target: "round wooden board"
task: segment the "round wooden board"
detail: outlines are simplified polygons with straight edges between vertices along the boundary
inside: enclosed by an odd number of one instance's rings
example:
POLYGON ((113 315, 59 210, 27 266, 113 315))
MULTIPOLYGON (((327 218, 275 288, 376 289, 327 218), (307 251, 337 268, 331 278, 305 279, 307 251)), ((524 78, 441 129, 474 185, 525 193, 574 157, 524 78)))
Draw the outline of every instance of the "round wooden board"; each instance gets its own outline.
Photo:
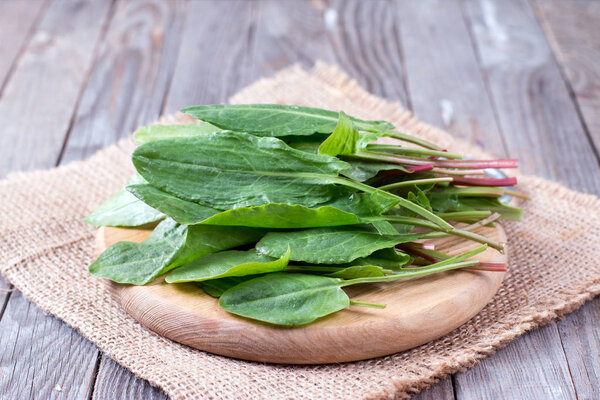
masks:
MULTIPOLYGON (((385 310, 354 306, 300 328, 284 328, 253 322, 230 314, 220 308, 217 299, 210 297, 192 283, 178 284, 167 284, 160 278, 145 286, 124 285, 110 282, 113 294, 128 313, 146 327, 170 339, 207 352, 253 361, 298 364, 315 364, 354 361, 387 355, 418 346, 443 336, 469 320, 487 304, 497 291, 506 273, 468 270, 457 270, 411 280, 390 283, 357 285, 346 289, 352 299, 387 304, 385 310)), ((139 242, 149 236, 150 231, 101 227, 98 234, 98 251, 102 250, 116 242, 125 240, 139 242)), ((451 237, 435 240, 436 250, 456 254, 475 247, 475 243, 451 237)), ((483 262, 506 263, 507 257, 492 248, 475 257, 483 262)), ((506 241, 504 230, 498 224, 496 228, 481 228, 478 232, 502 242, 506 241)))

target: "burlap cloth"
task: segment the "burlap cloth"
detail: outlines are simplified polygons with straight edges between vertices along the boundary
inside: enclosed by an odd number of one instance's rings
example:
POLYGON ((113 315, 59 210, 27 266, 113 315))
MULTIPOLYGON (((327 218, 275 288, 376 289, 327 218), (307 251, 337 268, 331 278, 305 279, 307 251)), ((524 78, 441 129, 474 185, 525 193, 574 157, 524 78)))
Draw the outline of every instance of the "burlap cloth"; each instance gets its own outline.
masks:
MULTIPOLYGON (((113 359, 139 376, 160 387, 174 399, 292 399, 405 398, 448 374, 469 367, 523 333, 574 309, 600 292, 600 201, 595 197, 574 192, 560 185, 536 177, 520 176, 520 189, 533 197, 526 205, 523 223, 506 223, 510 253, 510 270, 502 287, 491 303, 471 321, 440 339, 406 352, 361 362, 314 366, 283 366, 240 361, 210 354, 175 343, 146 329, 129 317, 111 297, 102 281, 88 275, 87 266, 92 260, 95 230, 80 220, 115 191, 133 171, 128 157, 133 147, 131 140, 126 140, 83 161, 52 170, 13 174, 0 183, 0 272, 32 302, 74 327, 113 359)), ((232 103, 288 103, 343 110, 358 117, 390 120, 403 130, 436 142, 447 148, 476 157, 486 156, 480 149, 451 137, 446 133, 416 120, 398 104, 385 101, 367 93, 336 68, 319 64, 309 73, 296 66, 282 71, 273 78, 260 80, 232 98, 232 103)))

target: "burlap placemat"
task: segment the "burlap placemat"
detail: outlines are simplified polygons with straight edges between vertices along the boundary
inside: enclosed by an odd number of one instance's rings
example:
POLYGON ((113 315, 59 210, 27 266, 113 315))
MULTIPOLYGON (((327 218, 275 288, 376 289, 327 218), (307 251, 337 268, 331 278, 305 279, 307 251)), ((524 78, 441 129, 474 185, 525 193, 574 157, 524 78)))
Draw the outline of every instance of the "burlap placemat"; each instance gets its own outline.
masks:
MULTIPOLYGON (((558 184, 534 177, 520 176, 520 189, 533 197, 526 205, 523 223, 506 223, 509 238, 510 270, 500 291, 486 308, 469 322, 443 338, 406 352, 371 360, 346 364, 311 366, 282 366, 240 361, 198 351, 163 338, 146 329, 125 314, 100 281, 88 275, 87 267, 91 260, 95 229, 81 222, 82 218, 115 191, 133 171, 129 158, 133 143, 126 140, 99 153, 87 160, 49 171, 14 174, 0 183, 0 272, 30 300, 75 328, 111 357, 137 375, 160 387, 174 399, 238 399, 309 399, 404 398, 448 374, 473 365, 524 332, 572 310, 600 292, 600 201, 595 197, 571 191, 558 184)), ((342 110, 359 117, 391 120, 401 129, 439 143, 444 147, 477 157, 485 155, 481 150, 458 140, 437 129, 417 121, 398 104, 385 101, 367 93, 336 68, 318 64, 310 73, 293 66, 272 78, 259 81, 232 98, 233 103, 269 102, 298 104, 342 110)))

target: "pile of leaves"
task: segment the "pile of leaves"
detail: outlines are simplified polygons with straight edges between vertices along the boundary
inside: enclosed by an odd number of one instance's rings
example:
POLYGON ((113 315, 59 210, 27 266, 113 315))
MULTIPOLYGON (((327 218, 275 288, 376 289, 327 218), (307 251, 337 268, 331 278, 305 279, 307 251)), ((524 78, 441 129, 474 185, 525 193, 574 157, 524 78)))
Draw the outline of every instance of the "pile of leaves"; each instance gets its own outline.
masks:
POLYGON ((384 307, 378 304, 350 300, 342 287, 372 282, 385 282, 422 276, 460 268, 471 268, 498 271, 506 270, 504 265, 484 264, 469 259, 491 246, 501 252, 504 245, 474 232, 476 228, 493 224, 498 219, 519 220, 523 211, 500 200, 508 195, 520 195, 505 188, 516 184, 516 178, 489 178, 486 168, 516 168, 516 160, 466 160, 422 139, 396 131, 390 122, 361 120, 339 112, 304 107, 276 105, 206 105, 182 110, 200 121, 189 125, 147 125, 134 133, 138 145, 131 158, 138 173, 110 199, 85 219, 94 226, 143 227, 155 230, 143 243, 119 242, 105 250, 89 267, 90 274, 124 284, 144 285, 164 274, 167 283, 194 282, 211 296, 218 297, 220 306, 233 314, 278 325, 302 325, 353 305, 384 307), (482 244, 473 250, 454 257, 435 251, 428 239, 453 235, 482 244), (381 137, 396 138, 395 144, 373 143, 381 137))

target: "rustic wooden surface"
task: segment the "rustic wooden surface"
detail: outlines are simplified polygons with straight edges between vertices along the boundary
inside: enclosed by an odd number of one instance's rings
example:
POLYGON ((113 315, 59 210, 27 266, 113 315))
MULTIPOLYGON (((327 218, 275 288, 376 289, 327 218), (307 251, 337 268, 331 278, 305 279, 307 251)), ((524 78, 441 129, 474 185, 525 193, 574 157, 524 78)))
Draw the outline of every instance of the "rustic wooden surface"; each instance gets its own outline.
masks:
MULTIPOLYGON (((349 362, 388 355, 412 348, 444 336, 476 315, 497 292, 505 276, 504 272, 456 270, 421 278, 390 283, 355 286, 344 289, 353 300, 387 304, 385 310, 362 307, 351 307, 303 327, 292 329, 257 324, 230 314, 219 307, 218 300, 205 293, 193 283, 166 284, 162 277, 144 286, 138 286, 109 283, 113 296, 130 315, 143 325, 166 337, 191 347, 217 354, 253 361, 286 364, 315 364, 349 362)), ((141 242, 150 236, 151 231, 143 230, 103 227, 98 230, 96 245, 98 254, 119 241, 141 242)), ((476 248, 479 244, 456 237, 430 239, 438 251, 454 256, 476 248)), ((507 256, 491 248, 473 257, 483 263, 496 263, 507 264, 507 256)), ((506 234, 499 223, 495 228, 481 227, 475 232, 502 243, 506 243, 506 234)))
MULTIPOLYGON (((599 147, 600 139, 600 2, 596 0, 442 0, 408 1, 312 0, 302 1, 250 0, 138 1, 0 0, 0 177, 11 171, 50 167, 87 156, 126 135, 133 127, 189 104, 222 102, 246 84, 296 62, 308 67, 318 59, 339 65, 371 92, 403 103, 420 117, 498 153, 520 157, 524 172, 542 175, 578 190, 600 195, 599 147)), ((0 280, 0 398, 115 399, 166 399, 165 395, 111 361, 76 332, 38 309, 0 280)), ((595 299, 559 321, 524 335, 475 367, 442 381, 414 398, 423 399, 600 399, 600 299, 595 299)))

